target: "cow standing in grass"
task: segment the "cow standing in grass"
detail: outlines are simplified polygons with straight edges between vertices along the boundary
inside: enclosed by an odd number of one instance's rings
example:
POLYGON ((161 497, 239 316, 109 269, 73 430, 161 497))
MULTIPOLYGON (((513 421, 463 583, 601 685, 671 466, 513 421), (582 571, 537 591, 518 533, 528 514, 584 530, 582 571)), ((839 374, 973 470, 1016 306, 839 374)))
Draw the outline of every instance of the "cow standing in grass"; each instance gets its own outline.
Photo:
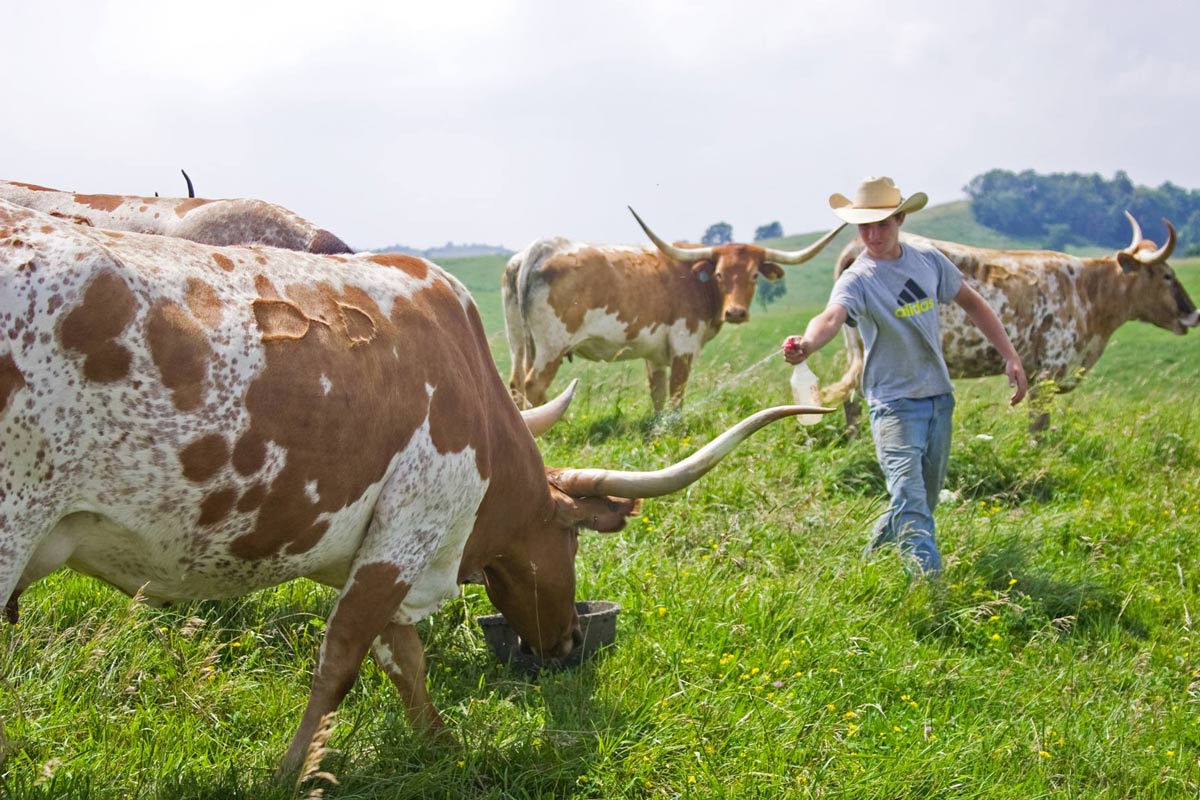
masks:
POLYGON ((308 705, 282 765, 285 773, 297 769, 323 715, 338 708, 369 649, 400 692, 415 726, 437 733, 444 726, 427 693, 424 651, 414 625, 456 594, 456 584, 480 574, 490 598, 532 649, 545 658, 566 657, 579 642, 574 565, 579 529, 618 531, 644 498, 675 492, 697 479, 746 436, 774 419, 804 411, 802 407, 773 408, 751 417, 679 464, 651 474, 545 468, 535 442, 495 368, 475 304, 460 283, 428 261, 400 255, 321 256, 269 248, 218 248, 172 238, 101 230, 69 223, 0 201, 0 485, 0 593, 11 621, 17 621, 21 593, 64 565, 155 603, 233 597, 304 576, 338 590, 318 657, 308 705))
MULTIPOLYGON (((1182 336, 1200 320, 1196 307, 1167 262, 1176 245, 1176 231, 1166 219, 1167 241, 1160 247, 1145 238, 1135 218, 1126 212, 1134 231, 1130 246, 1106 258, 1082 258, 1058 252, 985 249, 902 234, 903 241, 926 242, 938 248, 960 269, 967 284, 977 290, 1000 317, 1030 377, 1031 430, 1040 430, 1048 424, 1047 392, 1067 392, 1076 386, 1080 377, 1097 363, 1113 333, 1128 320, 1144 321, 1182 336)), ((953 378, 970 378, 1004 374, 1004 363, 956 305, 942 306, 943 353, 953 378)), ((848 420, 855 422, 860 412, 852 396, 861 379, 863 360, 862 340, 849 325, 842 330, 850 363, 844 376, 822 394, 826 403, 845 401, 848 420)), ((855 259, 864 246, 858 239, 846 246, 838 259, 836 272, 839 276, 855 259)))
POLYGON ((103 229, 170 236, 213 245, 263 245, 311 253, 341 254, 353 251, 336 236, 283 207, 255 199, 164 198, 66 192, 25 183, 0 181, 0 199, 77 223, 103 229))
POLYGON ((784 251, 737 243, 708 247, 673 246, 662 240, 634 213, 635 218, 656 246, 594 245, 559 237, 537 240, 508 260, 501 284, 511 361, 510 390, 519 405, 541 404, 564 358, 575 356, 597 361, 644 359, 654 410, 662 411, 668 395, 675 406, 681 405, 692 365, 705 344, 718 333, 723 323, 746 323, 759 276, 774 282, 784 275, 781 265, 801 264, 818 254, 842 228, 836 228, 802 251, 784 251))

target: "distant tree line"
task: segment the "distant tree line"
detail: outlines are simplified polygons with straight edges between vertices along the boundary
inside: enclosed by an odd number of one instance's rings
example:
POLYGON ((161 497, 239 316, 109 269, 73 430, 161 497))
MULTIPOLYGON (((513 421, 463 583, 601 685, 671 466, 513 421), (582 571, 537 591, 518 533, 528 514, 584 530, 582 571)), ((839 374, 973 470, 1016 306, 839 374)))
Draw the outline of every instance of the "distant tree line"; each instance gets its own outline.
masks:
MULTIPOLYGON (((730 224, 722 221, 709 226, 701 238, 701 242, 706 245, 717 245, 733 242, 733 230, 730 224)), ((775 238, 781 238, 784 234, 782 226, 778 220, 759 226, 755 229, 754 242, 775 238)))
POLYGON ((732 242, 732 226, 728 223, 722 221, 709 226, 701 239, 701 243, 707 246, 711 246, 724 244, 732 242))
POLYGON ((1170 219, 1178 233, 1177 252, 1189 255, 1200 254, 1200 191, 1184 189, 1168 181, 1156 188, 1135 185, 1124 171, 1118 171, 1110 181, 1097 174, 1067 173, 1040 174, 1031 170, 1016 173, 995 168, 972 179, 964 189, 970 198, 973 218, 981 224, 1007 234, 1040 242, 1043 247, 1059 250, 1073 244, 1096 244, 1120 249, 1130 243, 1131 229, 1123 213, 1126 209, 1138 219, 1146 236, 1161 244, 1165 235, 1160 218, 1170 219))

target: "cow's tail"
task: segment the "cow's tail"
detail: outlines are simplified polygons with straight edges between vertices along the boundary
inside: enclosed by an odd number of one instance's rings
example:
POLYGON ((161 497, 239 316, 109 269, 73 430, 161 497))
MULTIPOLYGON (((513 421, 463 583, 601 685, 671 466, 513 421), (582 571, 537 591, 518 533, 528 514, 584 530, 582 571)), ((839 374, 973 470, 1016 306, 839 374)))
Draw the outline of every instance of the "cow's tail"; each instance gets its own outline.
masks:
MULTIPOLYGON (((821 403, 828 405, 840 403, 849 404, 853 401, 856 390, 860 392, 864 362, 864 354, 863 341, 856 327, 845 324, 843 328, 843 339, 847 361, 846 371, 838 381, 823 388, 821 392, 821 403)), ((844 247, 837 260, 835 267, 835 280, 852 264, 864 247, 860 239, 855 238, 844 247)))
POLYGON ((510 354, 510 367, 509 388, 514 398, 520 405, 524 398, 524 385, 527 368, 527 353, 529 346, 528 327, 521 300, 520 275, 529 249, 513 254, 506 265, 502 276, 501 287, 506 333, 510 354))
POLYGON ((860 389, 864 362, 863 342, 856 328, 847 325, 843 327, 843 340, 848 361, 846 370, 838 381, 821 389, 821 401, 824 406, 850 402, 855 391, 860 389))
POLYGON ((538 348, 536 327, 533 323, 534 302, 532 296, 545 263, 561 247, 562 239, 553 237, 534 240, 525 250, 511 257, 505 270, 504 289, 509 292, 505 301, 506 323, 509 333, 510 351, 513 355, 514 370, 518 363, 523 363, 521 374, 522 400, 524 384, 535 361, 538 348), (519 351, 523 362, 517 362, 516 355, 519 351), (515 325, 508 323, 509 318, 516 321, 515 325), (509 290, 509 281, 513 284, 509 290))

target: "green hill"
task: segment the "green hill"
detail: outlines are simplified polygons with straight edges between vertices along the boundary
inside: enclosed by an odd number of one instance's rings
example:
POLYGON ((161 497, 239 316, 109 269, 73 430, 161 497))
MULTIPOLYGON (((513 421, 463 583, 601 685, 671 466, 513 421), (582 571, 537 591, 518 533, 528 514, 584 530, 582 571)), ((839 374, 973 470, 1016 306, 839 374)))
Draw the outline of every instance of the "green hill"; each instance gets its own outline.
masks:
MULTIPOLYGON (((1042 242, 1036 240, 1016 238, 979 224, 974 219, 970 211, 970 201, 962 200, 928 207, 909 216, 903 228, 908 232, 935 239, 957 242, 979 247, 1013 249, 1042 249, 1042 242)), ((765 245, 782 249, 797 249, 815 240, 821 234, 801 234, 764 241, 765 245)), ((1080 255, 1095 255, 1110 252, 1109 248, 1089 246, 1068 249, 1073 253, 1080 255)), ((849 232, 844 231, 830 247, 840 247, 856 235, 848 225, 849 232)), ((831 224, 836 220, 830 213, 831 224)))

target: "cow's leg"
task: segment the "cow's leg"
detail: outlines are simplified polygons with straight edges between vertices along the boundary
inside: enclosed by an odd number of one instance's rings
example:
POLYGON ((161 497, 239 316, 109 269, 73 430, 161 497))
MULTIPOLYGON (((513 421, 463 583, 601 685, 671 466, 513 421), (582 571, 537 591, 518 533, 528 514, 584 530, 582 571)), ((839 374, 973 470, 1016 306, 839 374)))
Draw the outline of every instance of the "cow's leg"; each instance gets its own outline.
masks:
POLYGON ((667 370, 665 366, 646 359, 645 366, 654 412, 661 412, 664 408, 667 392, 667 370))
POLYGON ((74 522, 92 515, 73 515, 49 527, 47 521, 34 513, 0 507, 0 520, 8 520, 8 526, 0 526, 0 554, 7 554, 6 558, 0 556, 0 602, 4 602, 6 619, 13 624, 18 623, 18 597, 28 588, 64 565, 73 553, 76 543, 74 522))
POLYGON ((5 600, 5 614, 8 621, 14 624, 18 622, 19 614, 18 597, 28 588, 64 565, 70 557, 75 548, 76 540, 72 533, 71 517, 58 525, 41 541, 22 571, 14 588, 1 599, 5 600))
POLYGON ((535 367, 530 369, 526 376, 525 385, 525 398, 530 407, 535 407, 546 403, 546 393, 562 363, 562 355, 549 361, 540 370, 535 367))
POLYGON ((414 625, 391 622, 376 640, 372 648, 376 660, 398 690, 405 704, 411 724, 416 730, 449 743, 453 740, 443 720, 431 700, 426 687, 427 668, 423 645, 414 625))
POLYGON ((364 658, 373 641, 385 628, 409 591, 409 585, 396 579, 400 571, 392 564, 377 562, 360 565, 347 582, 328 622, 315 669, 310 697, 300 724, 279 770, 279 778, 299 771, 311 741, 322 719, 337 708, 357 676, 364 658))
POLYGON ((1027 396, 1025 400, 1028 410, 1028 429, 1031 434, 1036 434, 1047 428, 1049 424, 1051 407, 1056 396, 1061 390, 1058 384, 1053 380, 1047 378, 1043 372, 1030 381, 1027 396))
POLYGON ((682 406, 684 392, 690 373, 690 368, 693 356, 689 354, 677 355, 672 359, 670 375, 670 399, 673 406, 677 408, 682 406))

